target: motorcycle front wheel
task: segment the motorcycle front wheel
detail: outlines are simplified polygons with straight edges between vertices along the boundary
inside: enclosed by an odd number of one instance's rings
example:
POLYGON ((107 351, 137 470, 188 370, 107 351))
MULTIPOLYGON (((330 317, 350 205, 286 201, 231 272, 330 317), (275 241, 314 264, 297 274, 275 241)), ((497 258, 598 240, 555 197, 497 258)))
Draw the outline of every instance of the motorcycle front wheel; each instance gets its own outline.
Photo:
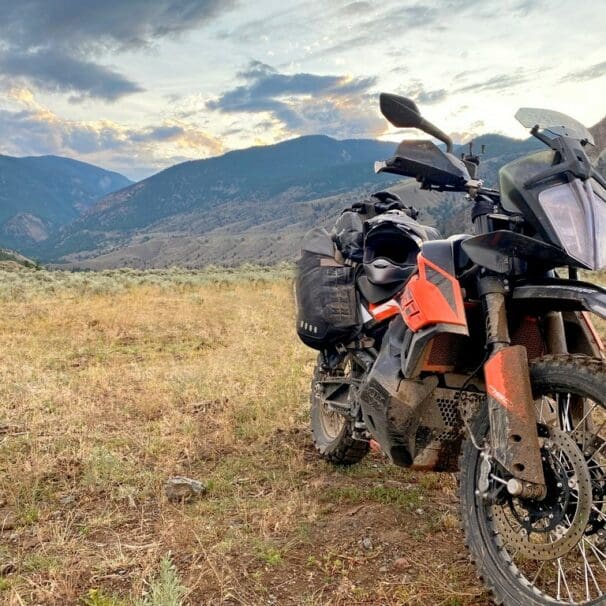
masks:
POLYGON ((467 439, 463 447, 460 465, 460 505, 466 544, 482 579, 494 595, 495 603, 507 606, 539 606, 559 604, 606 605, 606 365, 603 361, 583 356, 545 356, 531 364, 531 380, 536 407, 542 457, 548 495, 541 501, 512 497, 506 490, 507 473, 480 448, 489 444, 489 425, 486 407, 479 413, 472 429, 474 440, 467 439))

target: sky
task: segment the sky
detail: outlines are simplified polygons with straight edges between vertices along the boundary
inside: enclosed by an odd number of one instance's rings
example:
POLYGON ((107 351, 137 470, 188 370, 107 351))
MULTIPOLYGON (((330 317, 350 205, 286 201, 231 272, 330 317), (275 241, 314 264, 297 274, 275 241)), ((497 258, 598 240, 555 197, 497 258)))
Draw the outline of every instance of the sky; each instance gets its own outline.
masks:
POLYGON ((103 0, 0 0, 0 153, 17 156, 51 154, 67 156, 120 172, 138 180, 178 162, 214 156, 233 149, 269 144, 306 134, 324 134, 338 138, 375 138, 397 141, 407 134, 392 128, 378 112, 378 94, 384 90, 414 98, 425 116, 461 143, 488 131, 522 138, 526 133, 513 117, 519 106, 556 108, 590 126, 606 115, 606 2, 602 0, 408 0, 384 1, 310 0, 103 0))

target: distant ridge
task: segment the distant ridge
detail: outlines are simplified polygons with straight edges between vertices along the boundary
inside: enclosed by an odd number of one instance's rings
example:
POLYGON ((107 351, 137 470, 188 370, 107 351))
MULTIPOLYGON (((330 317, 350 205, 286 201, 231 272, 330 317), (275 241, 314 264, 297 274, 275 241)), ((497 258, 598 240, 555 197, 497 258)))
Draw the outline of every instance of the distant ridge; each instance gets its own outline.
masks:
POLYGON ((0 269, 30 268, 31 269, 39 267, 38 263, 12 250, 0 248, 0 269))
POLYGON ((374 161, 392 155, 395 144, 371 140, 352 140, 338 141, 326 136, 306 136, 273 145, 229 152, 222 156, 175 165, 140 182, 105 197, 81 217, 66 227, 52 239, 36 247, 37 255, 46 260, 71 260, 87 257, 135 242, 148 241, 160 234, 164 237, 199 236, 226 229, 232 234, 267 224, 270 233, 276 229, 276 220, 288 228, 307 202, 349 192, 361 188, 386 186, 396 180, 388 176, 374 174, 374 161))
POLYGON ((54 156, 24 157, 20 158, 0 155, 0 245, 26 251, 37 243, 45 240, 57 230, 75 219, 105 195, 131 184, 130 180, 120 174, 72 159, 54 156))
POLYGON ((597 149, 598 154, 605 150, 606 150, 606 115, 603 119, 592 127, 590 129, 595 141, 596 151, 597 149))
MULTIPOLYGON (((50 204, 54 211, 61 210, 63 216, 52 221, 41 214, 24 209, 7 220, 0 213, 0 243, 59 266, 98 269, 110 267, 163 267, 171 265, 197 267, 209 264, 236 265, 243 262, 271 263, 295 258, 302 234, 315 224, 331 225, 343 208, 374 191, 390 187, 422 211, 422 220, 436 225, 448 234, 466 229, 469 211, 462 196, 422 191, 414 181, 373 174, 374 161, 388 158, 394 153, 397 144, 372 140, 338 140, 320 135, 302 137, 273 145, 233 151, 222 156, 174 165, 134 185, 114 173, 116 180, 103 180, 104 184, 117 189, 95 200, 97 189, 82 197, 89 202, 74 206, 74 196, 50 204), (121 178, 127 182, 127 187, 117 188, 121 178), (13 231, 21 235, 10 240, 13 231)), ((498 169, 509 161, 543 148, 542 144, 532 137, 521 141, 492 133, 475 138, 475 149, 486 147, 480 174, 488 185, 497 185, 498 169)), ((47 157, 32 160, 49 164, 58 162, 64 174, 66 167, 79 173, 83 166, 93 171, 93 184, 101 173, 107 178, 107 171, 65 159, 47 157)), ((606 118, 591 129, 599 146, 606 145, 606 118)), ((454 152, 461 153, 467 146, 459 146, 454 152)), ((52 175, 63 174, 53 166, 52 175)), ((2 162, 7 157, 0 157, 0 179, 2 162)))
MULTIPOLYGON (((372 192, 394 186, 407 202, 423 210, 422 219, 448 231, 464 229, 468 210, 461 196, 422 191, 414 181, 373 174, 374 161, 389 158, 396 150, 397 144, 371 140, 337 140, 324 136, 307 136, 270 146, 234 151, 219 157, 179 164, 105 197, 76 220, 34 248, 37 257, 60 266, 97 269, 130 266, 142 268, 176 265, 197 267, 209 264, 237 265, 243 262, 272 263, 296 257, 303 233, 313 225, 324 224, 330 226, 342 209, 372 192)), ((519 140, 492 134, 476 138, 476 148, 486 145, 481 170, 486 183, 496 184, 498 168, 507 162, 541 148, 541 144, 534 139, 519 140)))

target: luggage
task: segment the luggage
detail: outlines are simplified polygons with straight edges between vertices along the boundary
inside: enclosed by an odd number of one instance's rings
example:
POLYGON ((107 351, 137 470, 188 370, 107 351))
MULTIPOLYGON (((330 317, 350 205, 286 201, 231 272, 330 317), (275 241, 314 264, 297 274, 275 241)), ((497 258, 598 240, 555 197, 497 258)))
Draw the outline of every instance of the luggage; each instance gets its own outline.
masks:
POLYGON ((346 344, 357 335, 361 327, 360 315, 355 283, 355 267, 341 263, 332 237, 324 228, 313 228, 304 237, 300 257, 298 261, 295 288, 297 303, 297 333, 305 344, 315 349, 321 350, 340 343, 346 344))
POLYGON ((414 208, 405 206, 400 198, 389 192, 378 192, 367 199, 356 203, 341 213, 331 234, 322 228, 314 228, 305 235, 302 245, 301 256, 297 263, 295 289, 297 301, 297 333, 305 344, 317 350, 325 350, 340 344, 346 345, 359 335, 362 325, 356 285, 357 265, 363 263, 365 229, 374 217, 397 214, 402 222, 409 222, 411 231, 418 235, 419 241, 436 237, 432 228, 425 228, 416 222, 417 212, 414 208))
POLYGON ((334 229, 336 243, 339 250, 345 258, 358 263, 362 262, 363 258, 364 232, 364 222, 377 216, 392 210, 399 210, 404 212, 412 219, 416 219, 418 212, 412 207, 407 207, 398 196, 389 192, 377 192, 367 199, 355 203, 349 208, 344 210, 336 221, 334 229))

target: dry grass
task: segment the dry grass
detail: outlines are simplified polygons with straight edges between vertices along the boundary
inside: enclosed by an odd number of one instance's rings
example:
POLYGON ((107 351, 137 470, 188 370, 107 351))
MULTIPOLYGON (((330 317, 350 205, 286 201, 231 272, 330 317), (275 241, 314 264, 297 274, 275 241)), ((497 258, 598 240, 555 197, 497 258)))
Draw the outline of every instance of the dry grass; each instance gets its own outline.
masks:
POLYGON ((402 604, 487 605, 487 597, 467 562, 456 520, 453 477, 418 474, 385 465, 377 455, 351 470, 337 470, 318 460, 312 451, 307 428, 308 381, 315 355, 298 343, 293 330, 292 293, 287 268, 262 274, 249 268, 242 275, 232 271, 231 278, 202 272, 110 272, 99 275, 16 272, 4 275, 0 341, 0 603, 11 605, 27 604, 100 606, 201 604, 286 605, 402 604), (171 475, 184 475, 208 482, 208 495, 192 504, 169 504, 163 494, 163 481, 171 475), (363 538, 372 540, 371 550, 360 545, 363 538))

